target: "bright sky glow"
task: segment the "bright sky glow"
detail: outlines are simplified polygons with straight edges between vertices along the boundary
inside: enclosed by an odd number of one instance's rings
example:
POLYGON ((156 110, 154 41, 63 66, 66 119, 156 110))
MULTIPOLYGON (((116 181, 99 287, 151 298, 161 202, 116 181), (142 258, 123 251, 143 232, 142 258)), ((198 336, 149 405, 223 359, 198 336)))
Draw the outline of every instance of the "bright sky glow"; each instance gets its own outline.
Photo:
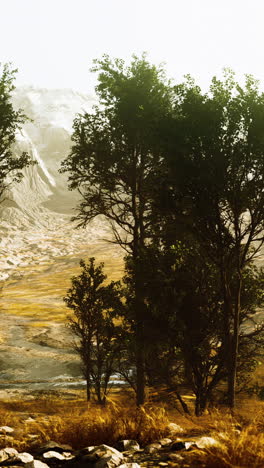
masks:
POLYGON ((101 57, 103 53, 107 53, 112 57, 120 57, 129 61, 133 52, 140 56, 143 51, 148 52, 149 60, 156 64, 165 62, 169 77, 181 80, 184 74, 191 73, 202 87, 207 86, 213 74, 220 74, 223 67, 232 67, 239 78, 245 73, 250 73, 260 80, 262 89, 264 86, 264 0, 91 0, 0 0, 0 61, 13 63, 19 70, 16 85, 28 84, 40 87, 57 88, 70 88, 89 93, 93 91, 95 78, 89 71, 93 59, 101 57))

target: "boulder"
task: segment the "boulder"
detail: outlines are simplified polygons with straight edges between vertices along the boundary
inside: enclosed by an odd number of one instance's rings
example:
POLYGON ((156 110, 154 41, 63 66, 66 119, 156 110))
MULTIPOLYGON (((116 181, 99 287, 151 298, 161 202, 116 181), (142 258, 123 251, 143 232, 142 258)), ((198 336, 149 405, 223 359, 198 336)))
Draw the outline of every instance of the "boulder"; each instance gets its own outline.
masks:
POLYGON ((178 424, 174 423, 170 422, 172 423, 169 423, 167 427, 171 435, 172 434, 180 433, 184 432, 184 429, 180 426, 178 424))
POLYGON ((219 441, 218 441, 212 437, 206 436, 204 436, 199 439, 195 441, 196 446, 201 449, 216 445, 219 445, 219 441))
POLYGON ((0 434, 9 434, 9 435, 14 432, 14 428, 7 426, 1 426, 0 429, 0 434))
POLYGON ((53 451, 50 451, 43 453, 43 458, 48 459, 54 459, 61 460, 65 460, 65 458, 61 453, 51 450, 53 451))
POLYGON ((91 451, 82 457, 82 461, 90 463, 94 463, 96 468, 110 468, 115 467, 120 465, 123 460, 123 454, 116 449, 112 447, 102 444, 102 445, 94 447, 91 451))
POLYGON ((42 462, 43 461, 36 460, 34 460, 30 462, 25 464, 24 467, 25 468, 50 468, 47 464, 42 462))
POLYGON ((13 448, 8 447, 1 450, 0 451, 0 461, 1 463, 6 461, 10 462, 11 461, 17 461, 18 459, 18 451, 13 448))
POLYGON ((140 468, 140 464, 139 466, 138 463, 126 463, 121 465, 120 464, 119 468, 140 468))
POLYGON ((49 451, 54 451, 60 453, 65 452, 69 452, 73 451, 72 447, 66 444, 61 444, 57 442, 53 441, 49 441, 44 445, 40 447, 37 451, 37 453, 41 455, 42 454, 49 451))
POLYGON ((22 452, 24 453, 20 453, 17 455, 17 459, 24 464, 25 464, 29 463, 33 461, 33 456, 30 454, 26 452, 22 452))
POLYGON ((125 439, 118 442, 117 445, 118 450, 123 451, 136 451, 140 450, 140 446, 136 440, 125 439))
POLYGON ((164 446, 169 446, 172 442, 173 441, 169 438, 162 438, 164 439, 160 439, 158 442, 161 446, 166 447, 164 446))
POLYGON ((150 454, 153 453, 154 453, 162 447, 160 443, 153 443, 148 445, 147 445, 144 450, 145 452, 150 454))

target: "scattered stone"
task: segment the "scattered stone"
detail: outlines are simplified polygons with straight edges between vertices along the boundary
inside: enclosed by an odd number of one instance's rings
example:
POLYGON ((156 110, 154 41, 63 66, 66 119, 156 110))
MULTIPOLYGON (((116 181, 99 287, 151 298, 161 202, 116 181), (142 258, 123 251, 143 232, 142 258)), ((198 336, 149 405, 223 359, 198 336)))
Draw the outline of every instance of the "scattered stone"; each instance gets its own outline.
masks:
POLYGON ((17 455, 17 459, 23 463, 25 464, 29 463, 33 461, 33 456, 30 454, 26 452, 22 452, 24 453, 20 453, 17 455))
POLYGON ((184 450, 186 449, 186 445, 185 442, 180 441, 178 442, 174 442, 171 447, 171 451, 177 451, 184 450))
POLYGON ((103 457, 96 462, 94 466, 96 468, 114 468, 120 466, 120 458, 116 455, 114 454, 108 457, 103 457))
POLYGON ((197 447, 196 442, 192 441, 187 441, 189 442, 185 442, 185 446, 186 450, 190 451, 191 450, 198 448, 198 445, 197 447))
POLYGON ((154 443, 147 445, 144 450, 145 452, 150 454, 155 452, 160 449, 161 449, 161 444, 159 443, 154 443))
POLYGON ((183 457, 180 455, 175 453, 171 453, 168 455, 168 459, 174 462, 181 463, 183 461, 183 457))
POLYGON ((173 441, 169 438, 164 438, 158 441, 158 443, 162 446, 169 446, 172 442, 173 441))
POLYGON ((70 460, 76 457, 71 453, 73 452, 63 452, 62 455, 63 455, 65 460, 70 460))
POLYGON ((44 453, 43 454, 43 458, 48 459, 52 459, 65 460, 65 458, 61 453, 54 451, 49 451, 44 453))
POLYGON ((123 451, 136 451, 140 450, 140 446, 137 441, 133 440, 122 440, 118 442, 117 445, 118 450, 123 451))
POLYGON ((116 449, 112 447, 103 444, 95 447, 88 454, 83 456, 82 459, 83 462, 94 463, 96 468, 110 468, 115 467, 120 465, 124 458, 123 454, 116 449))
POLYGON ((49 466, 45 463, 42 462, 38 460, 32 460, 34 461, 25 464, 24 467, 25 468, 49 468, 49 466))
POLYGON ((182 427, 175 423, 169 423, 167 427, 168 429, 171 434, 180 433, 184 432, 184 429, 182 427))
POLYGON ((45 444, 38 449, 38 454, 42 454, 49 451, 55 451, 59 453, 61 453, 67 451, 73 451, 72 447, 66 444, 59 444, 58 442, 52 441, 50 441, 45 444))
POLYGON ((10 434, 14 432, 14 428, 7 426, 1 426, 0 429, 0 434, 10 434))
POLYGON ((141 466, 136 463, 126 463, 121 465, 120 464, 119 468, 141 468, 139 467, 141 466))
POLYGON ((164 467, 168 466, 168 463, 164 462, 159 462, 158 465, 164 467))
POLYGON ((197 447, 201 449, 216 445, 219 445, 219 442, 215 439, 212 437, 204 436, 197 440, 196 441, 195 443, 197 447))
POLYGON ((8 447, 1 450, 0 451, 0 462, 9 461, 14 461, 18 459, 18 452, 17 450, 13 448, 8 447))
POLYGON ((89 446, 87 447, 86 447, 82 449, 81 448, 80 454, 85 455, 91 453, 95 448, 95 446, 89 446))

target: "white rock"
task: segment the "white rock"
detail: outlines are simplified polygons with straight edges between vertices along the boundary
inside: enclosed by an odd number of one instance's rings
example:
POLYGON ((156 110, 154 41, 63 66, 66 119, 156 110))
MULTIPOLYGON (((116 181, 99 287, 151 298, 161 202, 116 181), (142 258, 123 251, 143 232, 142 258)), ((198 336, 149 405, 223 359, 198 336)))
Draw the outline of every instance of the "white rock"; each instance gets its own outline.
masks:
POLYGON ((55 458, 59 460, 63 460, 66 458, 63 455, 55 451, 50 451, 43 453, 43 458, 48 459, 55 458))
POLYGON ((209 437, 205 436, 195 441, 195 445, 196 444, 198 448, 206 448, 212 446, 221 444, 218 441, 212 437, 209 437))
POLYGON ((120 464, 119 468, 141 468, 139 467, 141 466, 136 463, 126 463, 121 465, 120 464))
POLYGON ((32 460, 34 461, 25 464, 24 467, 25 468, 48 468, 50 467, 46 464, 38 460, 32 460))
POLYGON ((65 459, 69 460, 75 458, 74 454, 73 456, 71 452, 63 452, 62 455, 63 455, 65 459))
POLYGON ((0 451, 0 462, 8 461, 13 460, 17 460, 18 455, 18 451, 13 448, 10 448, 8 447, 1 450, 0 451))
POLYGON ((136 440, 125 439, 118 442, 118 446, 121 447, 119 448, 125 451, 132 451, 130 450, 136 451, 140 450, 140 446, 136 440))
POLYGON ((0 429, 0 434, 10 434, 14 432, 14 429, 12 427, 6 426, 1 426, 0 429))
POLYGON ((171 434, 180 433, 184 432, 184 429, 180 426, 178 424, 174 423, 170 422, 172 423, 169 423, 167 427, 171 434))
POLYGON ((116 455, 114 454, 108 457, 103 457, 95 463, 94 467, 97 468, 112 468, 119 467, 120 465, 120 458, 116 455))
POLYGON ((164 438, 162 439, 161 439, 157 442, 162 446, 170 445, 172 442, 173 441, 169 438, 164 438))
POLYGON ((26 452, 22 452, 24 453, 19 453, 17 457, 19 461, 20 461, 25 464, 28 463, 32 462, 34 458, 33 457, 32 455, 26 452))

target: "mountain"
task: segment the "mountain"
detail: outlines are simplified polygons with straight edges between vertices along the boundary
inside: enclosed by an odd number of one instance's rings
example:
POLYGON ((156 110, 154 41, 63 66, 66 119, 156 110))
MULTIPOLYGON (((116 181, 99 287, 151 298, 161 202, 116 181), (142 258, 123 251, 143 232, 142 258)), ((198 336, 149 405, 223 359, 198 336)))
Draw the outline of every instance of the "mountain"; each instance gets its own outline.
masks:
MULTIPOLYGON (((12 185, 6 194, 5 200, 0 207, 1 222, 0 231, 1 240, 0 245, 1 252, 0 259, 0 279, 6 279, 13 270, 12 264, 16 269, 19 264, 25 264, 27 256, 31 257, 34 252, 39 255, 43 249, 41 240, 46 232, 57 232, 69 225, 74 208, 77 204, 78 198, 76 194, 67 190, 67 176, 59 173, 60 164, 70 151, 72 127, 73 120, 77 113, 90 110, 95 103, 95 98, 70 90, 56 90, 38 89, 31 87, 16 88, 13 98, 13 104, 16 109, 21 108, 30 119, 17 134, 14 152, 18 154, 26 150, 38 164, 24 170, 24 177, 21 183, 12 185)), ((54 252, 60 254, 67 252, 67 244, 64 249, 54 252)), ((69 239, 69 233, 66 228, 65 238, 69 239)), ((48 245, 44 242, 46 251, 48 245)))
POLYGON ((45 388, 81 376, 78 356, 72 352, 72 339, 64 324, 67 312, 62 299, 70 285, 70 278, 79 271, 79 259, 92 256, 101 261, 106 260, 106 272, 114 279, 120 276, 123 254, 116 246, 110 245, 103 240, 112 236, 104 220, 98 219, 85 229, 76 229, 71 219, 78 201, 78 194, 67 190, 67 176, 58 172, 61 162, 70 151, 73 120, 77 113, 91 110, 96 98, 69 90, 53 90, 24 87, 15 90, 12 103, 16 109, 21 108, 30 119, 17 134, 14 155, 26 150, 38 164, 25 169, 23 181, 11 185, 0 208, 0 279, 2 283, 0 349, 0 378, 4 387, 25 385, 30 388, 45 388))

